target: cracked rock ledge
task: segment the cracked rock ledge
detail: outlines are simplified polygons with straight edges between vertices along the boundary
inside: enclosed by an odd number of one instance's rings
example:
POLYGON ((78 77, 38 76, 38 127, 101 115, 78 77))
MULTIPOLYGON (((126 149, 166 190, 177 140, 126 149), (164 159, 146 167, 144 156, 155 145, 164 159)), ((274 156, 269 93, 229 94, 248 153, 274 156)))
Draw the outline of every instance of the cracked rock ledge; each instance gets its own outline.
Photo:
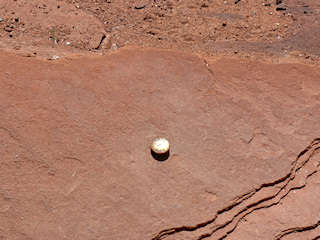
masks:
MULTIPOLYGON (((232 233, 237 230, 243 221, 247 221, 247 217, 263 210, 270 211, 274 208, 282 204, 282 202, 289 198, 298 191, 306 190, 308 183, 314 177, 319 183, 320 151, 320 138, 317 138, 297 156, 296 160, 292 163, 292 167, 289 173, 277 181, 263 184, 258 188, 250 191, 236 198, 227 206, 219 211, 208 221, 200 223, 194 226, 182 226, 165 229, 159 232, 152 240, 171 239, 236 239, 242 235, 232 236, 232 233)), ((301 235, 307 233, 308 239, 319 239, 320 235, 320 219, 318 218, 315 222, 299 226, 294 226, 282 229, 278 229, 276 233, 272 233, 269 239, 273 239, 277 240, 282 239, 306 239, 301 235)), ((317 213, 317 208, 313 210, 317 213)), ((305 201, 303 197, 301 201, 305 201)), ((317 218, 316 213, 314 217, 317 218)), ((311 194, 317 194, 316 192, 311 194)))

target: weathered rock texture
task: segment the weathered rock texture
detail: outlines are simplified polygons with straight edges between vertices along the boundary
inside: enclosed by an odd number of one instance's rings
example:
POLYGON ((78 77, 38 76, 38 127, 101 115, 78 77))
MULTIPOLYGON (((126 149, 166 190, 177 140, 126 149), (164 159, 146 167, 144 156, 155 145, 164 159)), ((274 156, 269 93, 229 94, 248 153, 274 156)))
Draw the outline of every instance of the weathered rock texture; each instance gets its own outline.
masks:
POLYGON ((320 67, 300 64, 268 64, 247 60, 203 58, 187 53, 147 49, 126 49, 101 57, 68 57, 52 62, 1 53, 0 82, 0 152, 1 158, 0 173, 0 236, 4 239, 247 239, 316 239, 320 234, 319 162, 320 112, 320 67), (151 155, 149 146, 152 140, 162 136, 168 138, 171 144, 170 156, 166 161, 157 161, 151 155))
POLYGON ((319 65, 320 5, 318 0, 292 0, 180 1, 158 0, 141 1, 59 0, 0 0, 0 239, 18 240, 33 239, 91 239, 148 240, 231 239, 320 239, 320 121, 320 70, 319 65), (157 137, 165 137, 171 142, 170 156, 160 158, 151 154, 149 144, 157 137))

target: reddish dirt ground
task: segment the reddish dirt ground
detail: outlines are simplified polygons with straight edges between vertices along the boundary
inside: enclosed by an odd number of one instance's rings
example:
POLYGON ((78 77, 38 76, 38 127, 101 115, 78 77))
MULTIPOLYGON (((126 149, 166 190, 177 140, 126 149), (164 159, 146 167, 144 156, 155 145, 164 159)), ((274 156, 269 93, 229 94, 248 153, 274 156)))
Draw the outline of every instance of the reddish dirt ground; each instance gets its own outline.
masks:
POLYGON ((320 47, 320 3, 316 0, 303 1, 233 0, 181 1, 157 0, 150 1, 46 0, 2 0, 0 4, 0 153, 0 239, 130 239, 171 240, 211 239, 320 239, 320 69, 319 65, 320 47), (169 157, 164 160, 155 159, 150 150, 150 144, 157 136, 169 139, 171 146, 169 157))
POLYGON ((111 1, 101 0, 34 0, 30 1, 22 0, 2 0, 0 4, 0 48, 6 49, 24 56, 36 56, 52 59, 73 53, 88 53, 105 54, 126 46, 154 47, 164 49, 180 50, 208 56, 222 56, 252 58, 267 61, 278 61, 283 58, 287 61, 312 62, 319 62, 320 46, 318 34, 320 30, 319 19, 320 4, 318 0, 299 1, 243 0, 226 1, 208 0, 201 1, 173 0, 126 1, 122 0, 111 1))

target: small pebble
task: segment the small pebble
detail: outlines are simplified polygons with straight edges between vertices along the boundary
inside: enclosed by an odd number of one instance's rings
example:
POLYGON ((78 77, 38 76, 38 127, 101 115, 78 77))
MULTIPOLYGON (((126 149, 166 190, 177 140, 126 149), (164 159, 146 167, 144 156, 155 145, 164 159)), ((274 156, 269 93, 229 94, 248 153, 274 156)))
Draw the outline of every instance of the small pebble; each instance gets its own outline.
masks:
POLYGON ((277 5, 276 10, 277 11, 282 11, 286 10, 286 5, 285 5, 282 3, 281 3, 277 5))
POLYGON ((66 45, 70 45, 70 42, 66 42, 66 45))
POLYGON ((12 32, 13 30, 13 29, 7 26, 3 29, 7 32, 12 32))
POLYGON ((147 3, 146 5, 146 2, 142 2, 138 3, 136 6, 135 4, 135 9, 144 9, 142 8, 146 7, 147 3))

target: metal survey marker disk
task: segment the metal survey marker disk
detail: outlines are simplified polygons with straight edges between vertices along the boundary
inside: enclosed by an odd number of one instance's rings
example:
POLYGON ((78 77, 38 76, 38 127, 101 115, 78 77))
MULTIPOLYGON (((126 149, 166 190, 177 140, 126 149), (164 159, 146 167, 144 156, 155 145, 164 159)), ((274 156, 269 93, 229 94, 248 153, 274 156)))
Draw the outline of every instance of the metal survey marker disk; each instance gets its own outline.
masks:
POLYGON ((152 151, 157 154, 165 154, 169 151, 170 145, 168 140, 164 138, 159 138, 155 139, 152 143, 151 146, 152 151))

